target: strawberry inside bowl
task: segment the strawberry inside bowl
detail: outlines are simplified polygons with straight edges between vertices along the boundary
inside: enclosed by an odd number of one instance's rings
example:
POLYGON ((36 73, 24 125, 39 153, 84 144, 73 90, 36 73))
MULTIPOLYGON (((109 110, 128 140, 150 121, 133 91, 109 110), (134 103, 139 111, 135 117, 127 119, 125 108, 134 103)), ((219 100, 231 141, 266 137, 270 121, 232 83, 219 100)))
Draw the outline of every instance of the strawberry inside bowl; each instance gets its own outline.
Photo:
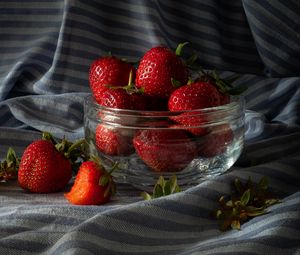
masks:
POLYGON ((149 110, 137 110, 113 108, 104 106, 97 103, 91 95, 85 99, 84 110, 84 120, 85 136, 90 154, 97 154, 108 168, 118 162, 118 168, 113 174, 117 182, 129 183, 137 187, 144 189, 153 185, 159 176, 170 177, 176 173, 179 184, 186 187, 196 185, 204 180, 212 178, 225 172, 236 162, 242 151, 244 140, 244 103, 241 97, 231 97, 229 103, 213 107, 190 110, 159 111, 149 110))

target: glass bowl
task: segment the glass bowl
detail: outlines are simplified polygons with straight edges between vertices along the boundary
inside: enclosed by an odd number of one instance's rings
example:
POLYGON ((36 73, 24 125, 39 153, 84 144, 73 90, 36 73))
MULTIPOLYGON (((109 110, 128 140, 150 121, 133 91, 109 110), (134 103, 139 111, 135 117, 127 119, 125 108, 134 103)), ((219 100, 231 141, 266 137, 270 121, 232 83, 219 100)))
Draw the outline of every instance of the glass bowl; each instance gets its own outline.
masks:
POLYGON ((168 179, 173 175, 177 176, 178 184, 185 188, 196 185, 203 181, 219 175, 227 171, 236 161, 242 152, 244 141, 244 100, 239 97, 232 97, 230 103, 222 106, 196 110, 176 112, 164 111, 140 111, 119 109, 103 107, 95 102, 91 95, 84 100, 84 128, 89 154, 98 155, 105 167, 110 168, 117 163, 117 169, 112 173, 116 182, 128 183, 138 188, 145 189, 152 187, 161 175, 168 179))

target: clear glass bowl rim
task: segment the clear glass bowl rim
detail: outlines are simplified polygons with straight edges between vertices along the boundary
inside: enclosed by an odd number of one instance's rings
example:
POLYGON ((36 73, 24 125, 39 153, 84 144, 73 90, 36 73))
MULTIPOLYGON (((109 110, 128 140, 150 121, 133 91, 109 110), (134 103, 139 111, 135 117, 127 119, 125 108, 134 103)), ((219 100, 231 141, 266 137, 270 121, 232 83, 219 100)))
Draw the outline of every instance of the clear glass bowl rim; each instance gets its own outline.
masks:
POLYGON ((136 117, 139 116, 145 118, 162 117, 160 118, 166 117, 175 116, 183 114, 187 114, 190 116, 196 116, 200 114, 202 115, 221 114, 228 115, 234 113, 239 112, 243 114, 244 110, 244 98, 241 96, 232 96, 230 103, 214 107, 198 109, 191 110, 175 111, 163 111, 139 110, 123 109, 107 107, 98 104, 94 99, 92 95, 89 95, 84 98, 85 103, 85 107, 92 109, 92 108, 98 111, 100 111, 106 114, 116 115, 121 116, 128 117, 132 116, 136 117))

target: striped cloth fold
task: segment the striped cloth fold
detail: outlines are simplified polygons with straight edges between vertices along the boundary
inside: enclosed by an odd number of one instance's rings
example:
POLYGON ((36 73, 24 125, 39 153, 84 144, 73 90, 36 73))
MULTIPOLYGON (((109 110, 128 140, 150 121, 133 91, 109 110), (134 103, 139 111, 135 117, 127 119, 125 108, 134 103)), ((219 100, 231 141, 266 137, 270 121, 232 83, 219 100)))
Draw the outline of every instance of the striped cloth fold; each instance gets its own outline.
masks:
POLYGON ((177 1, 171 0, 50 0, 7 0, 0 3, 0 158, 4 158, 8 147, 13 147, 20 156, 27 145, 40 137, 42 131, 49 131, 59 138, 66 137, 73 140, 83 137, 83 100, 90 92, 88 81, 88 69, 94 59, 109 52, 128 59, 137 60, 146 50, 155 45, 164 44, 174 49, 179 42, 191 42, 183 51, 187 56, 195 52, 199 55, 199 64, 208 69, 218 69, 224 77, 239 73, 240 78, 234 82, 234 86, 248 88, 244 95, 246 103, 245 147, 240 158, 228 172, 177 194, 149 201, 143 201, 139 190, 127 184, 119 184, 116 195, 111 202, 103 206, 72 206, 63 198, 63 191, 51 194, 32 194, 24 192, 16 182, 0 183, 0 254, 215 254, 300 254, 300 97, 299 0, 228 1, 204 0, 177 1), (242 225, 242 230, 222 232, 218 230, 218 222, 211 215, 221 195, 228 195, 232 192, 231 183, 236 177, 246 181, 250 176, 255 184, 263 175, 268 178, 271 192, 280 198, 281 202, 269 208, 267 214, 254 218, 242 225))

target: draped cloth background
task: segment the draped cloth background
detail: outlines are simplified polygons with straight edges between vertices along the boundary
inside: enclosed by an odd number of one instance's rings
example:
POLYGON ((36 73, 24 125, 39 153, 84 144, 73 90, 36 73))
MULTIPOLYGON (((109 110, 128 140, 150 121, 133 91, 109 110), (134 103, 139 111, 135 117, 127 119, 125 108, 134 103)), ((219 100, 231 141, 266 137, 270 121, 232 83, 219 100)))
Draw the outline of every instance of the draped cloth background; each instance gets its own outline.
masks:
POLYGON ((214 68, 226 75, 235 72, 241 74, 241 78, 235 82, 235 86, 244 85, 249 89, 245 92, 246 108, 246 146, 240 159, 228 173, 175 195, 150 201, 142 201, 138 190, 126 185, 119 185, 117 195, 112 202, 104 206, 71 206, 63 197, 63 192, 52 194, 30 194, 21 190, 15 182, 0 183, 0 253, 15 254, 267 254, 300 254, 300 38, 300 4, 298 0, 237 0, 233 1, 193 0, 188 1, 156 0, 9 0, 0 2, 0 157, 3 158, 10 145, 21 155, 27 144, 40 137, 41 131, 50 131, 57 137, 66 137, 72 139, 83 137, 83 98, 90 93, 88 82, 88 69, 92 60, 110 51, 116 55, 127 58, 137 58, 154 45, 163 44, 173 48, 180 42, 189 41, 191 47, 186 48, 186 54, 192 53, 192 49, 199 53, 200 63, 204 68, 214 68), (281 203, 271 207, 268 214, 253 219, 243 225, 241 231, 219 232, 217 221, 210 217, 210 212, 216 207, 219 196, 232 193, 230 184, 236 176, 245 181, 250 176, 255 183, 263 176, 268 176, 271 191, 282 199, 281 203))

